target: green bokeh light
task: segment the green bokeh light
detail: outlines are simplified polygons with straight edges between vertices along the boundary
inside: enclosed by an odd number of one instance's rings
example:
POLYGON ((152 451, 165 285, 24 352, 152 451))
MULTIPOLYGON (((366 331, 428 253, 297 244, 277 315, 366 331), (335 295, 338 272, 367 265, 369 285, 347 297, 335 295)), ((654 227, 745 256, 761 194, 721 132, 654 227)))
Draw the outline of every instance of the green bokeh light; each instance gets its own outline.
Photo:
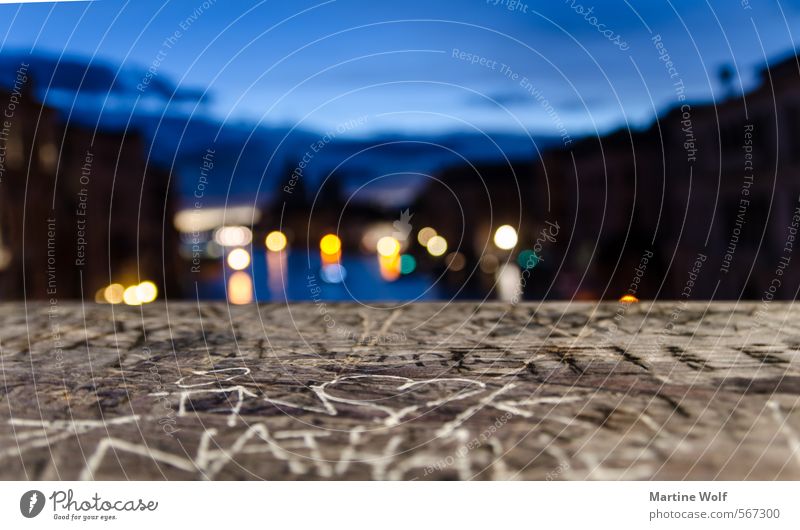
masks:
POLYGON ((400 272, 403 274, 409 274, 413 272, 416 268, 416 261, 414 257, 408 254, 405 254, 400 257, 400 272))
POLYGON ((518 257, 518 264, 524 269, 532 269, 538 265, 540 259, 533 250, 528 249, 521 251, 518 257))

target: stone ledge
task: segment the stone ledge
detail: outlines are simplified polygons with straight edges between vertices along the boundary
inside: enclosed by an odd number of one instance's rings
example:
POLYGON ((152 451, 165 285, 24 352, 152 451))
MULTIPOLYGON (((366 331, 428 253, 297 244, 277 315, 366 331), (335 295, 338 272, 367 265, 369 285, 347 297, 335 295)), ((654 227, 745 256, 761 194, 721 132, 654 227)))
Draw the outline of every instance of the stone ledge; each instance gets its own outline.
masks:
POLYGON ((170 303, 135 308, 89 304, 1 304, 0 478, 5 479, 572 479, 800 479, 800 311, 793 304, 644 302, 630 306, 613 303, 476 304, 472 303, 363 306, 352 304, 233 305, 170 303))

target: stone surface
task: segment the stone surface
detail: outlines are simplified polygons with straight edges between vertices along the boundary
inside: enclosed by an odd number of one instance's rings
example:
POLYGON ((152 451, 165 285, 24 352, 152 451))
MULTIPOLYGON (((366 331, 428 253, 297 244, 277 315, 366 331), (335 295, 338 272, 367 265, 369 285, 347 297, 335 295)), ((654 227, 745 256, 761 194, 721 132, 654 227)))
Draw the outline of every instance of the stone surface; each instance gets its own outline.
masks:
POLYGON ((644 302, 632 305, 613 303, 478 304, 470 303, 366 307, 353 304, 307 304, 230 307, 224 304, 155 303, 139 308, 86 304, 9 304, 0 306, 0 478, 5 479, 588 479, 800 479, 800 310, 789 304, 644 302))

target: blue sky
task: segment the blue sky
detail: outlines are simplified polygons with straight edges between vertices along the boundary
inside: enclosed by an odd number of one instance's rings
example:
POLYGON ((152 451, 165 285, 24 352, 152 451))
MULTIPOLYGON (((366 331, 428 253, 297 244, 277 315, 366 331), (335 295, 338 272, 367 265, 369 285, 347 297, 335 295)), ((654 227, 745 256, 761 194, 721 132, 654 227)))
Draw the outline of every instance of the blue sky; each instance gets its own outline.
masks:
POLYGON ((139 72, 156 63, 156 76, 184 87, 208 89, 210 100, 196 111, 229 120, 281 125, 298 123, 306 129, 331 130, 341 123, 369 114, 367 123, 348 134, 369 134, 379 131, 410 134, 472 129, 557 135, 559 122, 573 137, 626 124, 649 124, 656 112, 675 103, 675 92, 650 37, 660 34, 692 99, 709 100, 722 94, 716 75, 721 64, 737 64, 745 88, 754 82, 754 72, 767 61, 791 53, 800 30, 800 1, 750 1, 750 8, 736 0, 566 0, 531 0, 514 4, 511 0, 440 0, 226 1, 175 0, 164 5, 158 0, 101 0, 94 2, 0 6, 0 41, 3 53, 26 51, 57 56, 62 53, 139 72), (483 66, 452 57, 454 49, 486 58, 483 66), (600 33, 595 23, 629 44, 624 51, 600 33), (596 21, 578 13, 592 7, 596 21), (180 33, 168 48, 163 41, 180 33))

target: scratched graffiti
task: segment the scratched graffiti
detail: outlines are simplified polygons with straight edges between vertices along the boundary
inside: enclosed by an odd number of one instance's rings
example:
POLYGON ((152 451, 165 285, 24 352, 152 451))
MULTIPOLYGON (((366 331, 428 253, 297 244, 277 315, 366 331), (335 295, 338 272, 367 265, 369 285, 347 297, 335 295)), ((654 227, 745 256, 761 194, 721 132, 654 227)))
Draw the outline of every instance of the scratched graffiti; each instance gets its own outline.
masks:
POLYGON ((427 304, 399 309, 330 305, 335 321, 368 337, 394 333, 403 341, 355 341, 325 326, 318 312, 310 305, 229 307, 172 303, 136 309, 77 304, 59 318, 60 354, 56 362, 45 306, 28 305, 27 313, 12 306, 0 306, 3 386, 0 407, 0 479, 346 479, 403 480, 456 479, 747 479, 800 478, 800 312, 788 304, 771 304, 768 318, 754 320, 755 304, 689 304, 676 315, 670 303, 632 305, 619 319, 616 304, 427 304), (163 429, 167 410, 171 429, 163 429))

